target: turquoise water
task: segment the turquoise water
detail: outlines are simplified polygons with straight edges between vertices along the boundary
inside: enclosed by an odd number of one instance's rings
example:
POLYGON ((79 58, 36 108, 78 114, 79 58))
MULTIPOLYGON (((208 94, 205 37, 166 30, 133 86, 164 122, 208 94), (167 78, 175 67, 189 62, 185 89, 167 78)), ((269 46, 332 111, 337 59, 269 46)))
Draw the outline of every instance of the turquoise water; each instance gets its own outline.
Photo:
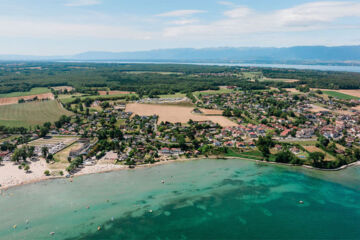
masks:
POLYGON ((237 160, 199 160, 188 162, 181 162, 146 168, 78 177, 72 183, 65 179, 53 180, 19 187, 8 190, 0 198, 0 239, 189 239, 360 239, 360 167, 349 168, 339 172, 322 172, 300 168, 260 164, 251 161, 237 160), (53 237, 48 234, 55 231, 53 237), (96 229, 101 225, 101 231, 96 229), (163 178, 165 183, 160 183, 163 178))

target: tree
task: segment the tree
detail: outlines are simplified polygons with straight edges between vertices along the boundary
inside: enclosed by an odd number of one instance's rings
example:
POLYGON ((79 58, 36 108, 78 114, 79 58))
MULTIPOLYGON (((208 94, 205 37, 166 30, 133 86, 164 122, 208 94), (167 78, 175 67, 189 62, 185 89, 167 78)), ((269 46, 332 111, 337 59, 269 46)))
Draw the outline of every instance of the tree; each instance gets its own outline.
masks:
POLYGON ((49 170, 45 170, 44 173, 45 176, 50 176, 50 171, 49 170))
POLYGON ((258 140, 257 142, 256 140, 256 145, 259 150, 262 154, 265 160, 268 160, 270 156, 270 148, 272 148, 275 144, 272 139, 271 136, 265 136, 267 137, 260 136, 258 140))
POLYGON ((318 140, 321 145, 325 147, 327 147, 330 142, 328 139, 321 135, 322 136, 319 136, 318 140))
POLYGON ((112 116, 110 119, 110 124, 112 124, 112 125, 116 123, 117 121, 115 116, 112 116))
POLYGON ((99 105, 104 109, 105 109, 109 107, 110 107, 110 106, 109 102, 105 101, 106 102, 103 102, 99 105))
POLYGON ((27 165, 24 167, 25 172, 28 173, 29 173, 30 167, 31 166, 27 165))
POLYGON ((12 156, 11 160, 15 162, 19 162, 21 158, 24 158, 24 151, 25 153, 25 161, 26 159, 26 153, 23 148, 16 148, 14 151, 13 155, 12 156))
POLYGON ((43 125, 45 128, 50 129, 51 125, 51 123, 49 122, 45 122, 43 125))
POLYGON ((298 159, 297 158, 294 154, 287 150, 285 151, 280 152, 275 155, 275 160, 276 162, 285 163, 299 163, 298 159))
POLYGON ((0 156, 0 165, 1 165, 3 161, 3 157, 0 156))
POLYGON ((226 108, 223 112, 223 116, 227 117, 231 117, 232 115, 231 110, 228 108, 226 108))
POLYGON ((30 158, 34 156, 35 147, 34 146, 30 146, 28 149, 27 154, 28 157, 30 158))
POLYGON ((323 167, 323 161, 325 157, 325 154, 321 152, 311 152, 313 153, 309 153, 309 161, 310 159, 313 163, 313 166, 316 167, 323 167))
POLYGON ((43 127, 41 127, 40 130, 39 136, 41 137, 45 137, 48 133, 49 132, 49 128, 43 127))
POLYGON ((49 153, 47 157, 48 160, 53 160, 53 154, 49 153))
POLYGON ((44 158, 46 158, 48 153, 48 148, 45 146, 44 145, 41 149, 42 154, 44 158))

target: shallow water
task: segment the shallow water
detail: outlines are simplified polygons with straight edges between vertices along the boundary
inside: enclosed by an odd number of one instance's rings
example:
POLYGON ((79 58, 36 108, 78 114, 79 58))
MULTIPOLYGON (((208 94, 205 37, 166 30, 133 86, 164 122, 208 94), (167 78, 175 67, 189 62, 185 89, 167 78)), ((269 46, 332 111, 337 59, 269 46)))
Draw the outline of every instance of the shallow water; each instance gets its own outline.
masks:
POLYGON ((260 164, 251 161, 239 160, 199 160, 195 161, 173 163, 154 167, 85 176, 75 178, 73 184, 65 179, 53 180, 19 187, 8 190, 0 199, 0 239, 360 239, 360 166, 337 172, 322 172, 300 168, 260 164), (50 237, 49 232, 56 232, 50 237), (101 226, 100 232, 96 229, 101 226), (165 183, 160 183, 163 178, 165 183))

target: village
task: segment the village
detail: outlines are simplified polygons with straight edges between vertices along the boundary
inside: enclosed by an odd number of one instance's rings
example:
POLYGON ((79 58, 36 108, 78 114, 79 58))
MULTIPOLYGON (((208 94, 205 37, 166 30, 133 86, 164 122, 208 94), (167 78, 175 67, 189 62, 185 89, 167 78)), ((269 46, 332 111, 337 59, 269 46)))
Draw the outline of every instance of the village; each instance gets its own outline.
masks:
MULTIPOLYGON (((291 91, 271 89, 264 91, 246 91, 229 86, 232 91, 227 93, 209 94, 205 92, 198 95, 190 113, 200 118, 207 113, 217 119, 222 118, 229 122, 213 122, 210 117, 203 120, 192 120, 191 116, 184 119, 179 115, 175 120, 163 121, 162 116, 155 113, 143 115, 129 111, 128 104, 140 104, 148 106, 153 103, 166 105, 169 100, 172 104, 182 100, 177 98, 160 100, 147 98, 139 101, 113 101, 109 102, 95 101, 91 106, 103 106, 89 111, 82 105, 83 111, 78 110, 76 115, 72 117, 64 116, 54 124, 47 124, 22 134, 3 133, 0 137, 0 158, 2 162, 13 162, 27 172, 31 172, 31 162, 46 160, 47 168, 43 173, 47 176, 71 176, 84 168, 101 164, 134 167, 138 165, 181 159, 216 157, 233 157, 308 165, 321 168, 337 168, 358 160, 360 154, 358 149, 360 136, 360 112, 354 108, 360 104, 359 100, 344 101, 325 96, 318 91, 302 92, 295 94, 291 91), (285 161, 281 154, 292 154, 285 161), (264 144, 262 139, 270 139, 264 144)), ((172 108, 177 108, 176 103, 172 108)))

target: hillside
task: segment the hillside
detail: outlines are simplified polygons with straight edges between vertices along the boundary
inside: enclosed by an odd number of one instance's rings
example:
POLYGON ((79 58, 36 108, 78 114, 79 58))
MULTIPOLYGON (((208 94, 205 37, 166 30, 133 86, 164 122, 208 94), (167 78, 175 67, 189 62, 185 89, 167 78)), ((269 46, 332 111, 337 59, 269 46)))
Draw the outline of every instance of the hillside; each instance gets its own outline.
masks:
POLYGON ((316 46, 296 46, 298 47, 278 48, 244 47, 236 48, 231 47, 217 48, 204 48, 200 49, 188 48, 162 49, 145 51, 127 52, 110 52, 92 51, 69 56, 33 56, 11 55, 0 55, 0 60, 23 61, 90 61, 143 61, 148 62, 152 61, 165 62, 203 62, 252 63, 280 63, 303 64, 360 64, 360 46, 340 46, 336 47, 316 46))

